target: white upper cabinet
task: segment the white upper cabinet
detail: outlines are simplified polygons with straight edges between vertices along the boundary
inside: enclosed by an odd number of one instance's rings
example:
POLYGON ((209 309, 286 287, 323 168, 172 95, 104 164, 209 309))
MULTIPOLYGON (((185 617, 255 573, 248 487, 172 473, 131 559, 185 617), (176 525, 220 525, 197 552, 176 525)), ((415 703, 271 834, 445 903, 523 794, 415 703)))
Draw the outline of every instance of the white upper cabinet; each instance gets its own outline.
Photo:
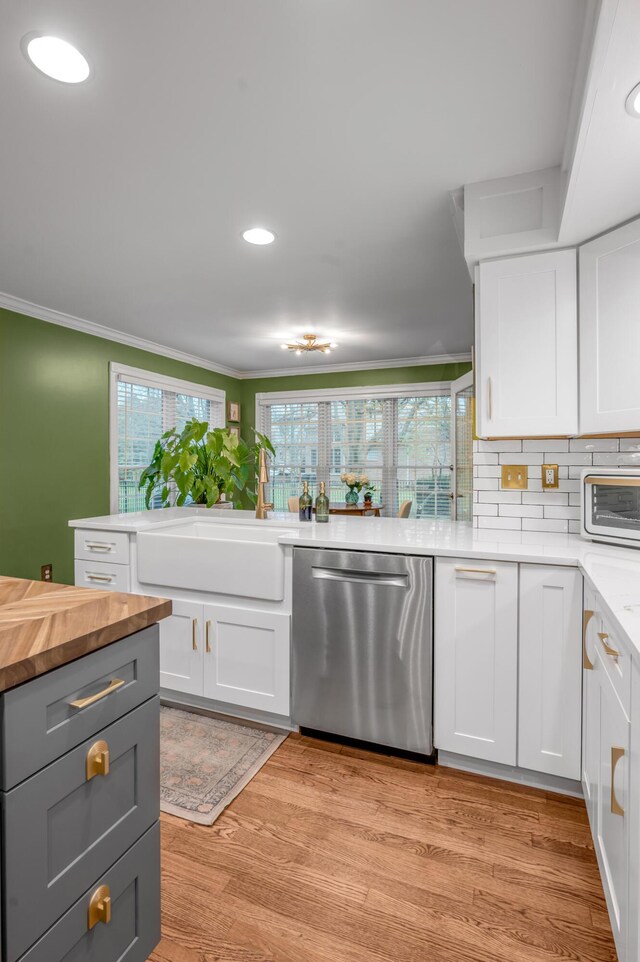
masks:
POLYGON ((573 435, 578 433, 576 251, 572 250, 557 250, 480 263, 476 273, 476 361, 477 431, 480 437, 521 437, 573 435))
POLYGON ((580 250, 580 433, 585 434, 640 432, 640 219, 584 244, 580 250))

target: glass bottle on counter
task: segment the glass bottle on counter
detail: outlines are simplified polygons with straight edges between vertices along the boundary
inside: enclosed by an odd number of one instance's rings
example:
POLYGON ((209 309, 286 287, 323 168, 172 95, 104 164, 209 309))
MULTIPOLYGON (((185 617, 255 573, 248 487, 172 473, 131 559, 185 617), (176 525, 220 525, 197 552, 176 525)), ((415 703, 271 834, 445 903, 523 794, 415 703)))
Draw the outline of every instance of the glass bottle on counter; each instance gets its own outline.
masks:
POLYGON ((303 492, 299 499, 299 521, 311 521, 312 517, 312 499, 310 494, 308 481, 303 481, 303 492))
POLYGON ((315 505, 316 513, 316 522, 321 523, 325 523, 329 521, 329 499, 325 492, 325 482, 321 481, 320 484, 320 491, 316 499, 315 505))

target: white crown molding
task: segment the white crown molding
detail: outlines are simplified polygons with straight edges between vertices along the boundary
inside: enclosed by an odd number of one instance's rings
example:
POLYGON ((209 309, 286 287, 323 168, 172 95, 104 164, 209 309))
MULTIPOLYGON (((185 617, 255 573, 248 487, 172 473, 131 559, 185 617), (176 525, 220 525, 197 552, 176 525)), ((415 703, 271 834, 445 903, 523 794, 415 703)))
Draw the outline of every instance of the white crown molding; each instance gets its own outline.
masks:
POLYGON ((308 374, 315 374, 359 371, 437 365, 442 364, 471 362, 472 358, 471 352, 466 353, 420 356, 394 359, 356 362, 335 363, 324 365, 311 365, 298 368, 274 369, 258 371, 245 371, 238 374, 241 379, 253 379, 269 377, 296 376, 308 374))
POLYGON ((242 371, 145 339, 30 302, 0 291, 0 307, 16 313, 36 318, 52 324, 69 328, 175 360, 239 380, 302 375, 423 366, 452 363, 466 363, 472 360, 471 353, 433 355, 370 361, 307 365, 295 368, 242 371))
POLYGON ((32 317, 57 325, 73 329, 98 337, 127 345, 144 351, 163 356, 203 369, 238 379, 242 376, 242 372, 195 355, 190 354, 132 335, 52 309, 0 292, 0 307, 21 314, 32 317))

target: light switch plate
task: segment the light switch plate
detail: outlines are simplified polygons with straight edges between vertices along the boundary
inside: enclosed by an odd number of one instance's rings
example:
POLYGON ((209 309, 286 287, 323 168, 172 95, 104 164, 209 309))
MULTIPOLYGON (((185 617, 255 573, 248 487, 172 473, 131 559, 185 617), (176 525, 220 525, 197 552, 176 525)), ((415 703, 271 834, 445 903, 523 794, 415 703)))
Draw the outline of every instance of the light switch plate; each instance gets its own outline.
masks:
POLYGON ((528 485, 528 465, 502 465, 501 478, 501 487, 504 489, 527 489, 528 485))
POLYGON ((559 485, 558 478, 559 473, 557 464, 543 464, 541 468, 541 481, 543 489, 557 489, 559 485))

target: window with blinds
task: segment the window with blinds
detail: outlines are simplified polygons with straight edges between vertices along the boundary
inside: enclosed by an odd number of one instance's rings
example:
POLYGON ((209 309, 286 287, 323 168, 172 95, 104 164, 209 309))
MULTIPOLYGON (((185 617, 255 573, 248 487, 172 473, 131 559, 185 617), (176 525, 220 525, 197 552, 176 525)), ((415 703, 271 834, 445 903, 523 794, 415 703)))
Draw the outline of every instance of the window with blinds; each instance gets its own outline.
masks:
POLYGON ((449 518, 451 514, 452 447, 451 442, 451 393, 443 393, 412 396, 360 397, 310 400, 269 400, 268 394, 258 400, 261 428, 270 437, 276 450, 271 472, 271 495, 277 510, 287 510, 288 498, 299 496, 305 479, 316 492, 320 481, 325 481, 331 502, 343 502, 347 488, 339 477, 345 472, 365 473, 375 486, 374 503, 384 504, 384 515, 394 515, 404 500, 412 501, 412 516, 429 518, 449 518))
POLYGON ((151 459, 155 443, 164 432, 174 427, 180 431, 191 417, 207 421, 211 428, 225 426, 225 392, 192 383, 158 376, 150 372, 111 365, 112 384, 111 391, 111 443, 112 511, 122 513, 146 509, 144 494, 138 487, 140 475, 151 459))

